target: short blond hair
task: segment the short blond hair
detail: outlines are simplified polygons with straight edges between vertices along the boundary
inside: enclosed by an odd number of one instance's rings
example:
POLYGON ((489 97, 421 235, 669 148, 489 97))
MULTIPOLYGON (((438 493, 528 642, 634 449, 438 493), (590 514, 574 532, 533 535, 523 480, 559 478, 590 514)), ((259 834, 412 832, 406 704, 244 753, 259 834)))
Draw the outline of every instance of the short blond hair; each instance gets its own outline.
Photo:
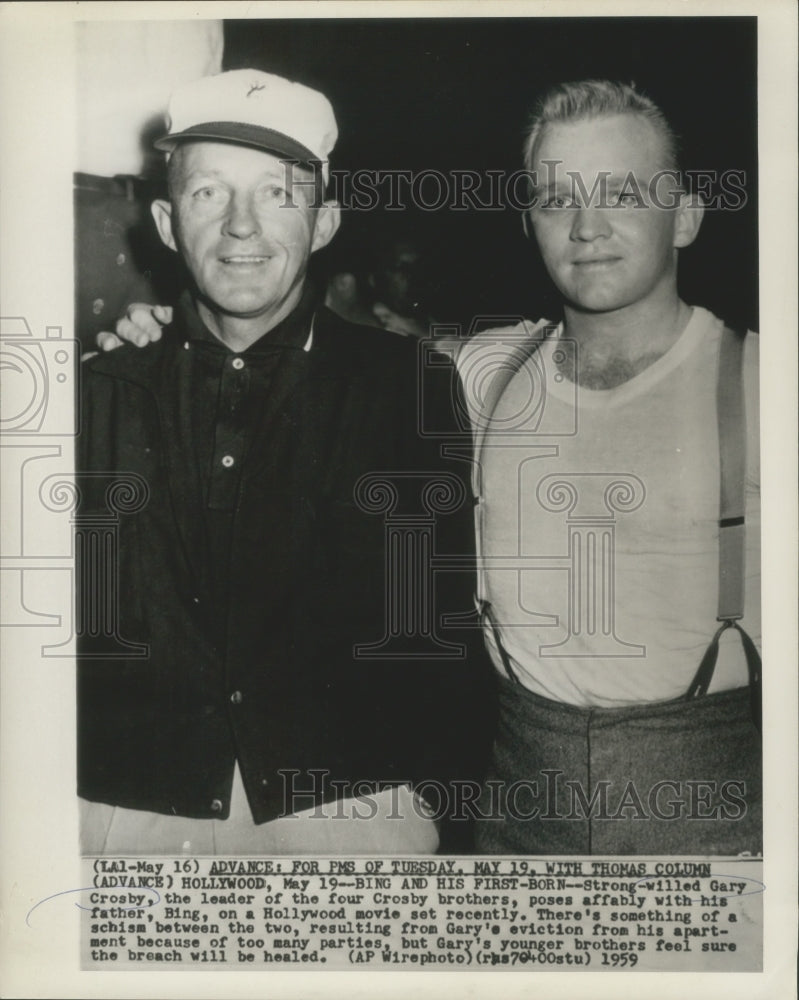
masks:
POLYGON ((578 121, 623 114, 636 114, 649 121, 663 141, 665 160, 663 167, 670 170, 679 170, 680 151, 678 138, 663 112, 648 96, 637 90, 635 84, 598 79, 556 84, 537 101, 527 130, 523 151, 525 169, 532 171, 538 142, 545 127, 550 124, 578 121))

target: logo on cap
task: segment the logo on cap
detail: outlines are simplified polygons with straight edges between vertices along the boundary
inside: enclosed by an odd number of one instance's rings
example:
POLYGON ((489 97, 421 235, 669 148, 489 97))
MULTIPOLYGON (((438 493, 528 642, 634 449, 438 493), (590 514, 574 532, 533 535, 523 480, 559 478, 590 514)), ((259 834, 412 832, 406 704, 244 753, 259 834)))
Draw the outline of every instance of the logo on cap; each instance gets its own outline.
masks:
POLYGON ((231 142, 252 147, 312 168, 321 165, 325 181, 328 176, 328 157, 336 142, 338 131, 332 107, 326 97, 318 91, 276 75, 247 69, 230 71, 196 80, 177 89, 170 98, 167 117, 168 133, 154 143, 157 148, 170 152, 181 142, 202 140, 231 142))

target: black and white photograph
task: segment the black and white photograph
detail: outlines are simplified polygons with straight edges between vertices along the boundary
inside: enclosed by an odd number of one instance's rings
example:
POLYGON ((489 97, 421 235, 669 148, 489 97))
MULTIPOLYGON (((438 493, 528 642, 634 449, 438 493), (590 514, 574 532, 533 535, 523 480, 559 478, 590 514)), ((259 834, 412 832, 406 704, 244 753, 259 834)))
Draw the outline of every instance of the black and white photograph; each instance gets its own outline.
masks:
POLYGON ((78 92, 82 164, 76 183, 77 334, 85 351, 98 336, 105 349, 82 366, 77 492, 78 779, 84 848, 88 854, 434 853, 449 827, 483 854, 761 854, 759 404, 757 322, 755 19, 693 23, 690 40, 698 55, 715 36, 720 56, 692 80, 648 52, 647 38, 666 33, 671 54, 685 22, 576 21, 554 79, 544 67, 511 112, 518 67, 533 40, 554 55, 563 22, 455 20, 426 25, 373 22, 78 22, 78 92), (137 87, 133 124, 120 54, 163 60, 166 50, 180 52, 163 135, 146 129, 163 98, 137 87), (171 255, 176 288, 161 290, 161 248, 140 249, 140 229, 171 255), (129 345, 116 350, 101 327, 117 322, 129 345), (473 417, 474 430, 457 426, 459 396, 473 417), (360 67, 340 96, 343 58, 360 67), (407 58, 421 70, 396 86, 407 58), (520 163, 512 155, 514 131, 525 140, 520 163), (603 54, 585 60, 587 32, 603 54), (335 261, 339 237, 354 259, 335 261), (337 105, 345 131, 339 160, 337 105), (464 642, 446 617, 467 625, 464 642))
POLYGON ((796 12, 773 4, 350 4, 5 4, 10 148, 3 153, 2 365, 4 742, 3 908, 13 914, 2 943, 16 996, 96 995, 85 974, 101 972, 110 996, 145 996, 135 972, 167 973, 168 996, 405 994, 412 981, 431 994, 521 995, 551 982, 553 996, 614 996, 643 987, 620 977, 655 972, 663 988, 712 996, 788 995, 795 989, 796 781, 796 12), (71 973, 66 995, 40 953, 56 936, 71 973), (178 973, 215 973, 199 990, 178 973))

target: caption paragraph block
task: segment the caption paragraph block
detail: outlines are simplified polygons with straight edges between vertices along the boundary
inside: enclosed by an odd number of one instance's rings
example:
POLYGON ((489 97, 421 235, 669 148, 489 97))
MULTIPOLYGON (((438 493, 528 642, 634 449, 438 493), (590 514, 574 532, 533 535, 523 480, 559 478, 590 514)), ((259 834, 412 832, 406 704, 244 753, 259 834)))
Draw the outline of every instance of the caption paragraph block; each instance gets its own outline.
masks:
POLYGON ((359 859, 349 860, 181 858, 135 859, 83 859, 85 882, 77 897, 81 913, 82 968, 94 970, 175 968, 232 969, 456 969, 758 971, 762 968, 762 863, 750 860, 685 861, 508 859, 359 859))

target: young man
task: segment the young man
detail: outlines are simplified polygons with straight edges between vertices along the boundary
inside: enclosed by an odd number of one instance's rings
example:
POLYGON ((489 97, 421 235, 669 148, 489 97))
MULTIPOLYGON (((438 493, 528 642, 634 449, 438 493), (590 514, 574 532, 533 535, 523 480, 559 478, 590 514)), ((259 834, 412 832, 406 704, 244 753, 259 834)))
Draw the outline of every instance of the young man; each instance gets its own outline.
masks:
MULTIPOLYGON (((468 608, 468 573, 433 581, 427 562, 397 567, 386 550, 387 521, 405 519, 405 545, 422 535, 462 557, 471 545, 467 493, 456 467, 440 458, 438 441, 419 436, 416 351, 403 339, 354 326, 317 306, 305 279, 310 255, 333 238, 339 223, 338 206, 320 198, 337 132, 332 109, 323 94, 269 74, 244 69, 202 79, 177 90, 170 103, 170 131, 157 145, 169 155, 170 200, 153 203, 160 239, 181 257, 190 282, 165 336, 157 344, 95 357, 84 369, 79 467, 78 568, 82 598, 79 611, 79 787, 85 853, 431 853, 439 844, 436 826, 409 788, 422 780, 435 790, 458 772, 469 775, 484 723, 479 663, 440 629, 440 615, 468 608), (402 571, 401 625, 387 621, 387 594, 402 571), (431 618, 427 629, 410 620, 416 612, 431 618)), ((445 433, 446 405, 436 423, 445 433)))
POLYGON ((535 203, 526 221, 563 303, 563 321, 496 331, 464 346, 458 363, 468 398, 481 388, 481 404, 473 403, 479 467, 478 546, 484 558, 479 591, 489 649, 501 679, 499 735, 483 800, 477 845, 484 851, 503 853, 753 853, 761 850, 760 743, 756 726, 760 659, 753 645, 729 626, 714 639, 720 624, 741 616, 755 644, 760 640, 757 337, 746 336, 740 366, 719 370, 722 342, 737 340, 711 313, 683 302, 677 292, 677 253, 696 238, 704 210, 680 184, 674 135, 659 108, 631 87, 602 80, 556 86, 539 104, 526 144, 526 163, 535 187, 535 203), (720 452, 716 397, 742 377, 747 420, 722 419, 732 446, 726 485, 746 496, 720 531, 720 452), (500 361, 506 368, 486 392, 484 375, 500 361), (731 554, 720 555, 719 534, 731 530, 731 554), (744 515, 746 567, 739 558, 744 515))

